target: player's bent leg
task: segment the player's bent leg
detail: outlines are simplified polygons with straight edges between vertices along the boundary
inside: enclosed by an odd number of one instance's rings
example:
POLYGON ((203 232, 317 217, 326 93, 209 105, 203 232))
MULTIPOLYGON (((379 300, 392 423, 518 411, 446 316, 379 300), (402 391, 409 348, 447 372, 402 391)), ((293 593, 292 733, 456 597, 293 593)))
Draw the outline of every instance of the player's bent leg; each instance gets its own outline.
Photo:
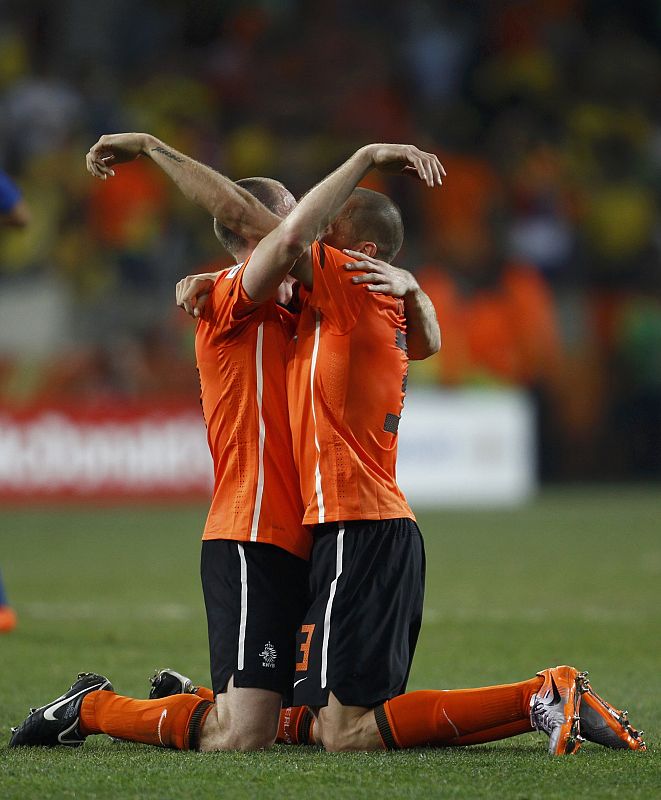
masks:
POLYGON ((416 691, 395 697, 376 708, 374 714, 384 746, 391 749, 427 746, 443 747, 482 743, 534 730, 529 718, 531 700, 541 688, 544 679, 538 676, 528 681, 470 689, 416 691))
MULTIPOLYGON (((291 744, 312 745, 316 744, 314 732, 315 717, 307 706, 300 707, 288 707, 280 709, 278 729, 276 743, 291 744)), ((194 694, 202 698, 215 701, 213 691, 207 687, 195 686, 190 678, 170 668, 164 668, 156 671, 150 679, 150 687, 149 699, 155 699, 182 694, 194 694)), ((217 722, 217 715, 213 715, 207 719, 209 741, 216 740, 220 735, 220 729, 214 730, 214 718, 217 722)))
POLYGON ((207 752, 221 750, 255 750, 270 746, 275 738, 281 702, 279 693, 256 689, 240 689, 230 686, 226 692, 219 695, 217 705, 191 693, 180 693, 162 698, 139 700, 118 695, 111 691, 92 691, 82 699, 78 729, 80 742, 89 734, 104 733, 119 739, 181 750, 196 750, 207 752))
POLYGON ((190 694, 181 694, 160 699, 140 700, 105 691, 95 691, 85 697, 80 708, 80 731, 83 736, 103 733, 119 739, 181 750, 199 750, 200 732, 205 725, 205 721, 214 707, 213 703, 190 694))
MULTIPOLYGON (((276 739, 283 697, 291 693, 294 677, 296 633, 308 601, 308 563, 277 547, 261 543, 224 540, 203 541, 201 570, 209 632, 212 688, 216 699, 216 725, 209 721, 203 733, 201 748, 208 751, 220 749, 255 750, 270 747, 276 739)), ((169 672, 175 692, 188 689, 186 677, 169 672)), ((195 693, 202 694, 202 687, 195 693)))
POLYGON ((282 697, 279 693, 262 689, 235 687, 231 679, 226 691, 216 696, 215 712, 208 716, 202 729, 199 746, 200 752, 210 752, 224 750, 251 751, 265 749, 271 746, 275 741, 278 728, 282 697))
POLYGON ((343 706, 331 691, 328 698, 328 705, 319 710, 315 734, 323 743, 324 748, 330 752, 367 751, 382 750, 384 746, 375 718, 374 711, 368 708, 353 706, 343 706))
POLYGON ((334 522, 317 526, 310 569, 311 602, 299 631, 293 699, 295 704, 319 709, 313 737, 331 751, 383 749, 373 711, 384 699, 401 693, 405 688, 421 623, 424 588, 424 546, 417 525, 410 519, 334 522))

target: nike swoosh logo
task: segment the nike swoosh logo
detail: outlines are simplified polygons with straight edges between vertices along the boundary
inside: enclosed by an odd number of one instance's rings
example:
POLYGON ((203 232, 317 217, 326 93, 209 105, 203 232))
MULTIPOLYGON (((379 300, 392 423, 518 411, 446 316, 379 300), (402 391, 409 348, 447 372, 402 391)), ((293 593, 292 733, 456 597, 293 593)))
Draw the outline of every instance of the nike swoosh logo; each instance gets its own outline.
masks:
POLYGON ((67 697, 52 705, 44 711, 44 718, 48 721, 56 721, 55 712, 60 708, 73 700, 80 695, 99 689, 104 685, 100 683, 97 687, 88 687, 81 690, 75 694, 67 697))
POLYGON ((556 705, 562 702, 562 699, 556 684, 553 677, 551 675, 551 681, 553 692, 553 704, 556 705))
POLYGON ((167 709, 164 709, 160 716, 157 728, 157 732, 159 740, 162 746, 165 746, 161 736, 161 727, 164 720, 167 716, 167 709))
POLYGON ((302 682, 307 679, 307 675, 306 677, 300 679, 294 682, 294 688, 302 682))

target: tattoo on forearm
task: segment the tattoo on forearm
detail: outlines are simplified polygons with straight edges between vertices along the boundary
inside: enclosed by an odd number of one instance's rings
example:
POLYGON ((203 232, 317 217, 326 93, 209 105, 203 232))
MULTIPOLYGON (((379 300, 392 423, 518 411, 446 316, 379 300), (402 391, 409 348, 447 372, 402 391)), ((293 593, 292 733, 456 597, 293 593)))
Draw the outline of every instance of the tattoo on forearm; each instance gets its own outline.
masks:
POLYGON ((176 154, 169 151, 163 147, 159 146, 152 148, 152 150, 160 153, 166 157, 172 160, 181 163, 185 162, 183 158, 176 154))

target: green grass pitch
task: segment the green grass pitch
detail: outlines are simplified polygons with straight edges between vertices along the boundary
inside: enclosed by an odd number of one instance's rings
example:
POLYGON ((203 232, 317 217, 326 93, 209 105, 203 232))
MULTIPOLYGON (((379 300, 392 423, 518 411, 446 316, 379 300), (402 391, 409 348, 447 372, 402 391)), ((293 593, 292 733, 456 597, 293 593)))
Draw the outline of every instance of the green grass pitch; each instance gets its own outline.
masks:
MULTIPOLYGON (((168 751, 91 736, 82 748, 9 750, 0 743, 0 797, 5 798, 299 798, 648 798, 661 797, 661 765, 658 730, 661 705, 661 496, 659 489, 547 490, 534 504, 519 510, 447 511, 419 514, 428 552, 426 616, 409 688, 450 688, 520 680, 547 666, 565 662, 589 670, 595 689, 618 706, 629 708, 633 724, 646 730, 648 753, 614 752, 587 743, 575 757, 553 760, 546 755, 546 736, 532 734, 482 747, 368 754, 326 754, 318 749, 278 746, 268 753, 207 755, 168 751)), ((148 677, 156 667, 174 666, 200 682, 207 682, 206 629, 198 575, 199 540, 204 508, 1 510, 0 514, 0 562, 8 591, 20 617, 16 632, 0 638, 0 725, 5 743, 9 726, 22 720, 30 706, 43 704, 67 688, 78 671, 93 670, 109 675, 119 692, 145 698, 148 677)))

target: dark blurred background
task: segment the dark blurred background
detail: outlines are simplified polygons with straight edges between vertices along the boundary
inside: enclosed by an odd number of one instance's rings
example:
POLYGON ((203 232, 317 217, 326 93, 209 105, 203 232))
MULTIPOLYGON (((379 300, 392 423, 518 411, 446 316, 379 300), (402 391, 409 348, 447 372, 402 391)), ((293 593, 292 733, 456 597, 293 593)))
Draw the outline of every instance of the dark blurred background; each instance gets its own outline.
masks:
POLYGON ((382 0, 264 0, 257 2, 118 0, 104 4, 80 0, 0 2, 0 166, 19 184, 32 214, 26 229, 0 231, 0 407, 13 409, 32 404, 178 399, 195 402, 199 388, 192 364, 192 325, 174 306, 174 284, 181 275, 228 263, 203 212, 187 203, 152 163, 143 158, 104 184, 86 174, 83 155, 102 133, 144 130, 234 178, 257 174, 277 177, 300 195, 358 146, 371 141, 411 142, 438 153, 449 175, 442 190, 433 192, 401 178, 367 184, 390 193, 403 208, 407 238, 397 263, 415 270, 435 304, 443 333, 442 353, 412 370, 412 379, 445 387, 522 387, 537 407, 540 472, 544 480, 659 479, 661 468, 661 3, 566 0, 478 2, 386 2, 382 0))

